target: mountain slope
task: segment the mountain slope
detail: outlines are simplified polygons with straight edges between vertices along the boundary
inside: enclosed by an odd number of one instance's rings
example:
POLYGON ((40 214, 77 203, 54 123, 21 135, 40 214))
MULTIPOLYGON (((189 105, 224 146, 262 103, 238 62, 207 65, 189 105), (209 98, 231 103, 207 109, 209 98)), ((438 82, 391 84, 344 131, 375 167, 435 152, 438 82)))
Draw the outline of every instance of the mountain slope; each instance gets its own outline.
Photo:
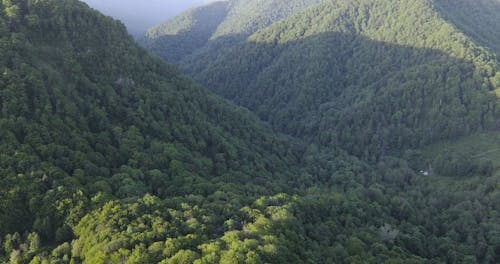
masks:
POLYGON ((146 47, 170 62, 175 63, 207 44, 209 40, 217 29, 226 16, 228 11, 228 2, 215 2, 207 6, 193 9, 171 20, 167 23, 159 25, 149 30, 146 35, 140 41, 146 47))
POLYGON ((90 197, 100 193, 108 197, 132 199, 150 193, 162 198, 189 195, 210 195, 225 190, 228 194, 246 193, 232 199, 237 205, 242 199, 251 200, 255 195, 271 194, 291 188, 293 176, 300 174, 299 148, 274 135, 247 111, 235 107, 203 90, 169 66, 153 58, 135 44, 121 24, 96 13, 77 1, 18 1, 9 3, 4 2, 0 26, 2 41, 0 109, 1 138, 0 237, 13 232, 37 231, 43 241, 50 243, 64 241, 72 236, 69 231, 90 208, 90 197))
POLYGON ((236 107, 202 89, 172 67, 152 57, 134 43, 121 24, 97 13, 78 1, 40 0, 1 1, 0 11, 0 126, 0 262, 23 263, 391 263, 498 263, 500 259, 498 193, 495 188, 500 176, 495 170, 476 170, 478 182, 471 185, 450 176, 427 178, 415 173, 426 161, 418 151, 405 153, 409 162, 393 157, 384 157, 372 166, 366 165, 337 148, 302 143, 295 139, 274 134, 246 110, 236 107))
POLYGON ((279 131, 325 145, 339 145, 356 155, 369 158, 437 141, 446 138, 451 138, 497 127, 496 99, 491 91, 498 89, 500 82, 499 64, 494 53, 481 46, 443 18, 431 1, 394 1, 360 0, 318 4, 289 18, 258 31, 248 38, 246 43, 225 46, 222 53, 200 53, 179 63, 190 75, 218 93, 255 112, 279 131))
POLYGON ((285 2, 280 0, 266 0, 248 1, 234 0, 230 2, 230 9, 226 18, 221 23, 217 30, 211 38, 215 39, 222 36, 247 36, 278 21, 286 18, 317 3, 321 2, 321 0, 294 0, 285 2))
MULTIPOLYGON (((329 151, 323 160, 315 150, 306 150, 295 140, 274 135, 247 111, 233 106, 198 87, 171 67, 152 57, 134 43, 122 24, 100 15, 79 1, 4 1, 0 6, 1 57, 0 130, 0 236, 3 247, 0 253, 0 262, 25 263, 114 263, 126 261, 130 263, 162 263, 188 262, 198 258, 210 263, 219 259, 231 263, 239 259, 276 262, 303 261, 309 257, 296 249, 304 242, 297 236, 309 237, 301 228, 308 220, 295 221, 291 207, 296 199, 283 194, 275 198, 263 196, 253 203, 260 196, 283 192, 294 193, 322 182, 327 193, 329 184, 345 190, 359 188, 370 171, 361 163, 339 151, 337 161, 329 151)), ((322 251, 311 247, 310 254, 322 251)), ((413 258, 408 252, 400 257, 413 258)), ((369 256, 377 253, 359 252, 369 256)))
POLYGON ((498 14, 500 11, 500 2, 497 0, 483 0, 475 1, 463 0, 459 1, 437 0, 435 3, 442 15, 461 30, 480 44, 488 47, 495 51, 498 54, 500 54, 500 18, 498 14))
POLYGON ((308 7, 320 2, 322 0, 296 0, 284 2, 280 0, 262 0, 254 1, 232 0, 231 1, 217 2, 188 11, 172 19, 149 30, 144 37, 139 40, 141 44, 159 56, 173 63, 177 63, 192 56, 200 56, 207 54, 222 53, 225 46, 243 42, 251 34, 308 7))

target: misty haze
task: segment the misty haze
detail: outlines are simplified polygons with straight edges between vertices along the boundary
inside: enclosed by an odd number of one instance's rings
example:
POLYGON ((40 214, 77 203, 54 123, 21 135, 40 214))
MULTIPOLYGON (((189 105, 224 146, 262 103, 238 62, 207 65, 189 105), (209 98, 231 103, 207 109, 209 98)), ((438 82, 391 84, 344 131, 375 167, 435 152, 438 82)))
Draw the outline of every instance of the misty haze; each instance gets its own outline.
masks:
POLYGON ((122 21, 127 27, 130 33, 136 36, 141 35, 149 28, 159 23, 163 22, 187 9, 197 6, 200 6, 215 1, 213 0, 185 0, 181 1, 175 0, 149 0, 145 1, 135 0, 82 0, 85 2, 91 7, 96 9, 107 15, 111 16, 122 21))

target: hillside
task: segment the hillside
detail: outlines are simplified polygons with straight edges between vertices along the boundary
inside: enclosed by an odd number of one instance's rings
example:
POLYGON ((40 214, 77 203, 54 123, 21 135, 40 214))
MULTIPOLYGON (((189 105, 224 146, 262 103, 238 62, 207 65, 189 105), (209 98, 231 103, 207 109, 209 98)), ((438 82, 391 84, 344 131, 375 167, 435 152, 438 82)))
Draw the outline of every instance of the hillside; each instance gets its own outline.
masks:
MULTIPOLYGON (((482 46, 487 42, 494 42, 494 34, 491 40, 478 41, 444 17, 433 1, 394 1, 360 0, 356 1, 339 1, 318 4, 255 32, 243 43, 219 46, 216 52, 207 52, 207 47, 178 63, 187 73, 215 92, 255 112, 263 119, 271 123, 275 130, 323 145, 340 146, 357 156, 369 159, 447 139, 496 128, 497 120, 496 100, 493 91, 500 87, 500 69, 493 46, 482 46)), ((488 14, 484 20, 491 21, 498 16, 488 14)), ((439 5, 445 8, 444 2, 439 5)))
MULTIPOLYGON (((0 130, 0 237, 5 250, 0 255, 1 263, 7 256, 14 263, 27 263, 32 258, 38 259, 47 258, 47 251, 59 245, 64 254, 53 253, 52 257, 62 259, 70 242, 83 234, 77 228, 81 218, 108 203, 133 203, 142 199, 173 199, 160 207, 164 210, 196 210, 207 207, 211 229, 199 231, 211 237, 222 231, 216 227, 229 218, 238 216, 240 207, 263 195, 271 195, 286 191, 290 193, 299 186, 307 186, 301 175, 308 173, 302 160, 305 148, 297 142, 274 134, 247 111, 232 105, 203 90, 172 67, 150 56, 133 42, 122 24, 96 13, 78 1, 49 1, 4 1, 0 8, 1 57, 0 130)), ((170 234, 156 235, 164 238, 177 236, 170 234)))
MULTIPOLYGON (((5 0, 0 3, 0 183, 0 263, 96 263, 164 263, 457 263, 500 263, 500 224, 498 184, 500 177, 496 163, 469 163, 468 175, 455 175, 456 170, 443 170, 426 177, 417 171, 425 168, 440 146, 405 151, 400 157, 383 156, 367 165, 332 143, 319 144, 276 133, 252 113, 206 91, 175 68, 150 55, 133 41, 121 23, 103 16, 77 0, 5 0)), ((458 63, 458 70, 467 72, 472 66, 459 59, 452 60, 441 52, 386 44, 356 36, 353 43, 374 50, 373 59, 380 60, 388 54, 437 56, 437 62, 458 63)), ((252 36, 254 48, 277 46, 286 55, 285 34, 280 43, 266 42, 268 30, 252 36)), ((477 85, 478 93, 463 93, 464 102, 471 95, 481 94, 485 80, 479 67, 471 85, 477 85)), ((354 37, 346 33, 337 33, 327 37, 333 41, 345 41, 354 37)), ((411 58, 392 67, 415 63, 411 58)), ((374 76, 378 65, 367 64, 374 76)), ((290 40, 290 48, 301 43, 290 40)), ((247 52, 249 47, 245 43, 241 51, 247 52)), ((491 122, 485 115, 485 128, 491 122)), ((286 26, 277 23, 276 31, 286 26)), ((476 103, 470 103, 470 109, 476 109, 476 103)))
MULTIPOLYGON (((2 247, 0 262, 23 263, 170 263, 200 261, 211 263, 219 260, 231 263, 239 259, 279 263, 303 261, 310 255, 318 255, 330 242, 318 248, 311 246, 317 239, 303 229, 311 220, 297 214, 294 208, 307 207, 316 199, 306 200, 306 189, 320 184, 328 201, 331 190, 355 190, 372 175, 364 164, 338 150, 331 150, 326 153, 310 148, 294 139, 274 134, 248 111, 234 106, 202 89, 189 79, 180 75, 176 69, 150 56, 133 42, 122 24, 97 13, 78 1, 3 1, 0 7, 1 58, 0 97, 0 234, 2 247), (302 253, 297 248, 302 246, 310 248, 302 253), (307 243, 298 238, 307 238, 307 243)), ((379 254, 365 251, 337 257, 343 259, 379 254)), ((339 193, 334 196, 349 204, 358 195, 348 198, 339 193)), ((403 258, 415 258, 405 251, 397 256, 403 258)), ((343 240, 335 240, 342 252, 343 240)), ((340 233, 349 234, 355 230, 350 228, 340 233)), ((334 216, 338 211, 330 210, 329 215, 334 216)))
MULTIPOLYGON (((0 233, 39 225, 43 219, 36 201, 43 201, 47 195, 55 198, 63 193, 84 189, 89 191, 88 195, 104 192, 119 198, 123 198, 153 193, 161 197, 190 194, 213 194, 218 182, 244 182, 249 183, 249 179, 284 179, 287 175, 280 169, 297 162, 292 149, 273 135, 247 112, 232 106, 197 87, 192 81, 179 75, 175 69, 148 56, 146 52, 136 46, 121 24, 91 12, 86 6, 74 1, 61 2, 45 1, 34 3, 21 1, 8 10, 16 11, 2 16, 2 86, 1 115, 3 188, 8 190, 19 181, 30 183, 23 189, 11 189, 12 203, 3 203, 0 233)), ((47 229, 47 237, 53 236, 47 229)), ((43 225, 58 225, 49 222, 43 225)))
POLYGON ((204 54, 212 54, 223 52, 223 48, 229 45, 245 42, 246 38, 253 33, 270 25, 277 21, 284 19, 321 1, 322 0, 293 0, 285 2, 281 0, 257 0, 251 1, 235 0, 217 2, 190 10, 164 23, 150 29, 139 42, 154 53, 172 63, 177 63, 192 56, 200 56, 204 54))
MULTIPOLYGON (((9 231, 28 229, 33 225, 37 230, 47 211, 40 210, 38 201, 83 190, 85 195, 94 195, 102 192, 117 198, 141 197, 148 192, 163 198, 186 195, 210 195, 231 186, 231 193, 246 192, 249 200, 255 194, 272 194, 290 188, 294 177, 300 172, 300 157, 303 147, 293 141, 273 134, 247 111, 232 105, 202 89, 189 79, 180 75, 175 68, 153 58, 134 43, 121 24, 96 13, 77 1, 40 1, 36 3, 20 1, 10 6, 3 6, 2 24, 1 93, 1 140, 2 195, 9 194, 2 204, 0 230, 2 235, 9 231), (25 182, 26 186, 18 189, 19 182, 25 182)), ((44 225, 59 227, 49 219, 44 225)), ((43 230, 47 237, 54 237, 50 230, 43 230)))
POLYGON ((500 11, 500 1, 496 0, 480 0, 476 1, 464 0, 455 1, 445 0, 436 0, 435 4, 444 18, 448 20, 478 43, 486 46, 490 48, 500 55, 500 18, 498 14, 500 11))
POLYGON ((162 24, 150 29, 144 37, 140 40, 143 45, 168 61, 174 63, 178 62, 183 58, 191 54, 196 50, 201 48, 208 43, 210 39, 217 29, 219 25, 227 16, 229 2, 215 2, 207 6, 192 9, 176 17, 164 24, 162 24))

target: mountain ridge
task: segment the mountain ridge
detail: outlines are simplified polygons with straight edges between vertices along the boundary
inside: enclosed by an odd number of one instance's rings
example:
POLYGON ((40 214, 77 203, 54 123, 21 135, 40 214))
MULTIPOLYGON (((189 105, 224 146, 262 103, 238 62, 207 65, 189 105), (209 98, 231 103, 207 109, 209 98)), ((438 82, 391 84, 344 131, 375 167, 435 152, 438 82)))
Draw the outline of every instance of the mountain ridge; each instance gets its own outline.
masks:
POLYGON ((2 235, 18 229, 38 230, 43 240, 54 242, 56 232, 70 228, 62 221, 67 212, 59 212, 57 217, 41 202, 55 195, 70 200, 103 192, 118 198, 134 197, 149 193, 162 197, 214 193, 220 183, 229 186, 231 181, 246 182, 232 188, 232 192, 273 193, 292 181, 287 168, 298 164, 302 147, 276 136, 250 113, 244 109, 236 107, 204 90, 189 79, 180 75, 177 69, 151 57, 134 43, 122 24, 96 13, 78 1, 44 1, 34 2, 20 1, 15 4, 17 12, 11 17, 2 19, 10 28, 11 34, 2 35, 5 54, 2 59, 1 129, 2 137, 2 194, 12 194, 2 205, 0 231, 2 235), (26 183, 25 188, 8 191, 17 181, 26 183), (23 215, 23 221, 16 223, 17 215, 23 215), (278 181, 284 181, 273 191, 278 181))
MULTIPOLYGON (((491 91, 497 89, 500 82, 499 64, 495 54, 479 45, 441 17, 440 11, 435 9, 433 1, 398 1, 389 3, 374 0, 350 2, 342 1, 319 3, 275 23, 250 35, 245 43, 233 44, 224 40, 234 36, 227 36, 213 42, 218 48, 203 48, 179 62, 180 67, 211 90, 250 109, 262 118, 271 122, 277 131, 308 139, 312 133, 316 143, 339 145, 358 156, 368 156, 372 155, 353 148, 381 141, 382 146, 374 144, 373 149, 418 147, 422 141, 426 144, 449 137, 468 134, 474 131, 495 128, 495 97, 491 91), (373 111, 378 112, 376 104, 385 104, 390 114, 385 111, 376 119, 369 135, 377 135, 366 143, 366 129, 358 123, 352 132, 317 121, 325 111, 316 110, 306 118, 301 116, 311 108, 327 103, 334 104, 345 103, 343 116, 349 116, 349 112, 366 112, 359 117, 345 118, 339 115, 327 122, 343 124, 346 130, 355 119, 368 120, 373 111), (410 100, 399 106, 391 106, 391 95, 383 91, 391 87, 393 95, 406 92, 396 87, 404 85, 415 91, 409 91, 432 103, 417 111, 410 100), (333 140, 321 141, 317 139, 333 137, 322 135, 319 126, 333 133, 357 134, 354 145, 347 145, 354 139, 341 137, 333 140), (405 80, 419 81, 413 72, 419 72, 423 76, 434 79, 434 83, 411 84, 405 80), (400 109, 403 116, 418 112, 424 114, 413 121, 403 121, 395 109, 400 109), (461 121, 451 124, 448 118, 459 117, 468 112, 467 121, 461 121), (440 107, 444 98, 455 105, 449 110, 440 107), (417 90, 430 85, 435 87, 426 95, 420 94, 417 90), (301 125, 313 119, 311 126, 315 129, 301 134, 306 128, 301 125), (292 98, 308 97, 314 101, 294 103, 292 98), (338 97, 343 93, 352 93, 351 102, 338 97), (429 112, 434 112, 433 116, 438 115, 439 120, 432 124, 429 112), (376 123, 383 124, 382 129, 390 127, 387 132, 379 132, 376 123), (356 100, 366 105, 357 109, 348 109, 356 105, 356 100), (368 97, 371 89, 379 95, 368 97), (353 53, 358 55, 354 61, 348 56, 353 53), (443 76, 437 76, 432 72, 438 69, 443 76), (401 138, 402 143, 392 142, 393 138, 401 138), (372 41, 381 45, 362 44, 372 41), (427 128, 438 132, 424 132, 427 128), (439 63, 435 57, 444 57, 439 63), (352 87, 357 87, 358 93, 352 91, 352 87), (334 39, 338 32, 341 40, 334 39), (445 75, 454 76, 454 81, 445 75), (465 129, 459 124, 465 122, 465 129), (285 128, 287 122, 292 128, 285 128), (433 95, 439 90, 440 96, 433 95), (359 67, 368 67, 365 71, 359 67), (442 98, 434 102, 433 98, 442 98), (346 60, 351 62, 345 66, 346 60), (467 98, 462 95, 468 93, 467 98)), ((377 156, 388 152, 369 151, 377 156)))
POLYGON ((287 5, 283 5, 279 0, 262 0, 249 2, 240 0, 216 2, 208 5, 193 9, 151 29, 144 37, 139 40, 141 44, 167 60, 173 63, 179 62, 183 59, 197 53, 204 53, 217 51, 218 45, 212 45, 212 42, 218 43, 219 42, 234 44, 243 42, 246 38, 257 30, 261 29, 275 22, 285 18, 297 11, 305 9, 317 3, 321 2, 321 0, 297 0, 289 1, 287 5), (202 42, 197 42, 203 45, 197 50, 188 49, 187 51, 179 50, 178 45, 191 45, 186 42, 178 42, 170 36, 169 32, 174 31, 182 31, 185 39, 189 39, 198 38, 200 30, 196 26, 198 21, 203 21, 213 26, 212 34, 203 33, 204 37, 202 42), (213 18, 208 22, 203 18, 193 17, 194 12, 210 15, 213 18), (214 11, 217 7, 224 6, 225 12, 218 12, 214 11), (192 21, 185 24, 179 24, 179 20, 186 21, 192 21), (233 36, 229 38, 220 38, 228 35, 233 36), (252 12, 247 12, 247 10, 252 10, 252 12), (173 53, 176 57, 171 57, 173 53))

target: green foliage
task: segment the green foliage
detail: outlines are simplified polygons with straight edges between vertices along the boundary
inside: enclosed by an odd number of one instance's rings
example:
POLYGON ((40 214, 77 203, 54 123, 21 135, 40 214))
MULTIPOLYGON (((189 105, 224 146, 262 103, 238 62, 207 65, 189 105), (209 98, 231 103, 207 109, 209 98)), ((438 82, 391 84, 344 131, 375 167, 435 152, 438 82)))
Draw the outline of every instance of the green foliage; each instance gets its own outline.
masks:
POLYGON ((36 230, 44 240, 62 242, 72 238, 71 230, 88 210, 90 197, 100 192, 119 198, 141 197, 146 193, 152 193, 164 198, 179 195, 193 194, 210 195, 223 185, 230 183, 248 184, 243 188, 233 188, 235 194, 243 189, 250 193, 264 193, 282 189, 279 184, 255 184, 272 179, 288 183, 287 177, 299 169, 296 149, 261 125, 251 114, 209 94, 178 74, 176 70, 149 56, 134 43, 121 24, 97 14, 76 1, 19 1, 19 6, 26 6, 21 16, 39 19, 35 24, 32 19, 19 21, 9 34, 2 35, 2 49, 7 50, 1 60, 1 96, 0 107, 1 191, 0 232, 1 236, 16 230, 36 230), (31 29, 37 23, 37 30, 31 29))
MULTIPOLYGON (((253 111, 272 125, 275 130, 324 146, 338 146, 359 157, 372 162, 381 156, 398 153, 445 139, 453 139, 479 131, 495 129, 498 117, 496 99, 491 91, 497 89, 496 76, 500 70, 495 54, 463 33, 451 22, 442 18, 442 10, 429 1, 398 1, 361 0, 328 2, 312 5, 302 11, 294 10, 292 15, 276 19, 265 11, 256 11, 261 17, 247 16, 256 23, 269 18, 269 22, 248 30, 243 41, 227 41, 237 36, 242 28, 228 16, 212 37, 212 41, 179 63, 189 74, 219 94, 253 111), (234 25, 234 31, 220 29, 229 24, 234 25)), ((266 4, 275 5, 275 9, 285 8, 274 1, 261 1, 259 7, 270 12, 266 4)), ((485 27, 496 16, 491 13, 474 27, 485 27)), ((446 9, 451 14, 456 9, 466 9, 466 4, 446 9)), ((477 5, 474 1, 464 0, 469 5, 477 5)), ((232 8, 242 4, 237 1, 232 8)))
POLYGON ((467 35, 472 37, 476 41, 488 47, 496 52, 500 56, 500 18, 497 13, 500 12, 500 4, 498 0, 481 0, 475 1, 461 0, 457 1, 443 0, 436 0, 435 3, 445 18, 449 20, 455 25, 465 32, 467 35))
MULTIPOLYGON (((206 34, 184 52, 189 53, 208 40, 208 34, 242 33, 236 46, 243 55, 238 62, 228 61, 230 50, 200 75, 216 70, 224 60, 226 79, 210 80, 224 88, 229 83, 254 89, 255 99, 245 99, 245 90, 234 92, 235 101, 256 100, 251 107, 262 115, 271 108, 282 109, 265 118, 276 128, 303 139, 275 134, 252 114, 205 91, 170 66, 150 56, 133 42, 122 24, 101 15, 75 0, 4 0, 0 5, 0 222, 0 262, 23 263, 413 263, 496 263, 500 261, 499 176, 494 151, 472 162, 464 152, 451 152, 448 156, 407 148, 488 128, 495 120, 495 102, 487 92, 494 89, 498 75, 494 56, 434 16, 429 5, 418 1, 398 11, 400 2, 364 1, 327 3, 312 7, 318 1, 237 1, 213 4, 214 12, 225 12, 225 20, 199 29, 206 34), (416 171, 435 163, 437 154, 444 156, 441 169, 453 177, 423 176, 416 171), (424 42, 415 43, 414 31, 399 30, 404 25, 420 23, 427 18, 424 42), (346 153, 337 144, 369 160, 369 165, 346 153), (384 155, 400 149, 405 159, 384 155), (379 27, 390 12, 395 21, 379 27), (242 39, 257 31, 249 43, 241 44, 242 39), (255 67, 269 66, 264 72, 255 67)), ((179 28, 198 29, 194 18, 207 9, 199 9, 176 21, 179 28)), ((476 140, 473 156, 489 150, 484 145, 494 145, 496 140, 476 140)))
POLYGON ((278 0, 257 0, 251 1, 235 0, 217 2, 198 8, 190 10, 164 23, 150 29, 140 41, 142 45, 146 47, 154 53, 172 63, 178 63, 192 56, 215 52, 229 44, 242 43, 250 35, 256 31, 266 27, 277 21, 284 19, 321 1, 322 0, 290 0, 285 3, 278 0))
MULTIPOLYGON (((290 176, 303 170, 298 157, 302 148, 273 134, 247 111, 236 107, 204 91, 171 67, 152 57, 134 43, 122 24, 98 14, 77 1, 3 1, 2 7, 19 6, 19 20, 6 12, 0 14, 0 30, 10 34, 1 34, 0 85, 0 237, 13 233, 36 232, 42 245, 61 245, 74 239, 74 230, 84 215, 107 201, 120 198, 131 199, 151 193, 163 198, 188 195, 215 196, 238 203, 250 200, 255 196, 279 191, 289 184, 294 185, 290 176)), ((16 259, 29 251, 10 245, 6 256, 14 254, 16 259)), ((52 256, 57 258, 69 255, 65 252, 52 256)))
POLYGON ((321 0, 292 0, 285 3, 279 0, 259 0, 251 1, 237 0, 230 2, 230 9, 226 18, 220 24, 213 36, 213 38, 229 35, 236 35, 247 36, 276 22, 291 16, 298 12, 302 11, 315 4, 321 2, 321 0))
MULTIPOLYGON (((468 137, 460 138, 459 140, 447 141, 429 146, 422 149, 420 159, 420 169, 426 168, 431 170, 441 176, 454 177, 468 177, 473 176, 488 177, 493 176, 500 166, 499 160, 500 156, 500 142, 497 132, 489 132, 487 133, 475 134, 468 137)), ((415 157, 407 157, 410 162, 415 161, 415 157)))
POLYGON ((202 7, 193 9, 176 17, 164 24, 159 25, 149 30, 144 37, 139 40, 143 46, 147 47, 156 54, 170 62, 175 63, 207 44, 212 35, 217 29, 219 25, 224 19, 227 14, 229 1, 223 2, 215 2, 209 5, 202 7))

